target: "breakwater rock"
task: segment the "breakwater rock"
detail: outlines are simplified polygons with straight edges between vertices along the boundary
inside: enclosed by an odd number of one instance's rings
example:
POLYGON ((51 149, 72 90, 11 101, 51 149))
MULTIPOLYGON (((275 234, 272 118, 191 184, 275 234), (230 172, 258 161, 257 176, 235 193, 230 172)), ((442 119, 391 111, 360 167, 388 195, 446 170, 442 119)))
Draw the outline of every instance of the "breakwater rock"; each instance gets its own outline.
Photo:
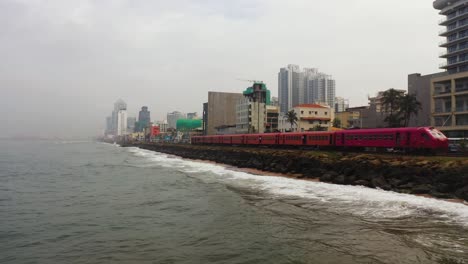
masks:
POLYGON ((269 172, 287 174, 299 178, 316 178, 323 182, 347 185, 360 185, 403 193, 418 194, 425 194, 440 198, 456 198, 468 201, 468 159, 445 157, 424 157, 402 156, 366 153, 361 154, 351 153, 298 150, 218 146, 179 145, 173 144, 122 144, 122 146, 133 146, 190 159, 207 160, 243 168, 251 168, 269 172))

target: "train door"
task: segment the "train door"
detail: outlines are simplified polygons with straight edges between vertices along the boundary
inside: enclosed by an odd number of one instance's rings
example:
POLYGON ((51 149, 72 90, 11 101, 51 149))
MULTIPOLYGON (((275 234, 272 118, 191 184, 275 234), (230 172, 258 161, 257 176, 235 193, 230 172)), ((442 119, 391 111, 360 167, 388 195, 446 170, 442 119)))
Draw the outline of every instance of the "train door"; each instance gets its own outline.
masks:
POLYGON ((302 135, 302 145, 307 145, 307 136, 306 135, 302 135))
POLYGON ((343 134, 341 134, 341 143, 344 147, 345 143, 345 135, 343 134))
POLYGON ((411 133, 409 132, 407 132, 406 137, 406 145, 408 146, 412 145, 410 144, 411 142, 411 136, 410 138, 411 133))
POLYGON ((395 139, 396 141, 396 146, 399 147, 401 142, 400 143, 401 139, 400 136, 400 132, 397 132, 396 135, 395 139))
POLYGON ((279 143, 279 135, 275 135, 275 144, 278 145, 279 143))

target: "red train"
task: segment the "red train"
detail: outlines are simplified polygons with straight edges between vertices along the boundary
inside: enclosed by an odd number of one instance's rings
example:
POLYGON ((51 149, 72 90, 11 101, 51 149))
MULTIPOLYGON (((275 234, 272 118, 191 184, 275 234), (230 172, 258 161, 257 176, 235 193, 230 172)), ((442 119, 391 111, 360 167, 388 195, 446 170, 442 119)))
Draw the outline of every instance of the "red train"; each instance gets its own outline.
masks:
POLYGON ((448 140, 443 133, 432 127, 421 127, 417 128, 393 128, 371 129, 358 129, 329 132, 303 132, 281 133, 247 134, 216 135, 210 136, 196 136, 192 137, 192 144, 240 145, 290 146, 299 146, 323 148, 348 149, 362 149, 383 150, 392 149, 407 152, 424 152, 429 153, 442 152, 444 153, 448 151, 448 140))

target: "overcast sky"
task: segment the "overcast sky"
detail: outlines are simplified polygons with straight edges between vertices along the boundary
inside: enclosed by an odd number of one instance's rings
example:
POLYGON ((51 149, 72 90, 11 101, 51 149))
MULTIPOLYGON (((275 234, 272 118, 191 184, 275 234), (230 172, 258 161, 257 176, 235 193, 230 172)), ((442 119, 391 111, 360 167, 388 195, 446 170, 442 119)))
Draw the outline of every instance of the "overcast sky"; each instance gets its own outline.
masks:
POLYGON ((328 0, 322 1, 300 0, 95 0, 0 0, 0 136, 23 135, 54 136, 90 136, 98 134, 104 129, 105 118, 112 111, 113 103, 120 98, 127 102, 129 115, 135 117, 142 105, 148 105, 153 120, 165 119, 166 113, 176 110, 202 113, 202 103, 207 101, 207 91, 241 92, 250 84, 236 78, 263 80, 275 96, 277 95, 277 75, 279 68, 291 64, 318 68, 336 79, 338 96, 349 98, 351 106, 366 105, 368 96, 389 88, 407 89, 407 74, 416 72, 427 74, 439 71, 438 66, 443 60, 438 58, 440 41, 438 21, 442 18, 429 0, 328 0))

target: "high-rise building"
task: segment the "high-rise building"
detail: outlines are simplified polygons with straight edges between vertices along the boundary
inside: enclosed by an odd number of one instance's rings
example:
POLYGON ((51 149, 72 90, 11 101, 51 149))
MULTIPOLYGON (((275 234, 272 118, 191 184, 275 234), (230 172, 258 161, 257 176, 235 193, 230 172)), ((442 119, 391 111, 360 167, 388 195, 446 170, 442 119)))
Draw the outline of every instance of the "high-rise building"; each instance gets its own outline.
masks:
POLYGON ((447 39, 439 44, 440 47, 446 48, 446 51, 440 54, 440 58, 446 58, 447 62, 440 65, 440 69, 446 69, 450 74, 468 71, 468 0, 437 0, 432 3, 435 9, 440 10, 440 14, 446 17, 440 21, 439 24, 446 27, 444 30, 440 31, 439 35, 447 39))
POLYGON ((264 83, 260 82, 255 82, 252 86, 248 88, 243 92, 244 98, 238 100, 236 107, 236 114, 237 118, 236 123, 236 133, 264 133, 267 126, 267 109, 266 107, 270 101, 270 95, 269 91, 264 83))
POLYGON ((150 115, 150 111, 148 111, 148 107, 147 106, 143 106, 139 112, 138 122, 141 123, 139 124, 145 127, 148 127, 151 121, 150 115))
POLYGON ((136 117, 127 117, 127 132, 134 132, 136 121, 136 117))
MULTIPOLYGON (((123 125, 121 124, 123 123, 119 123, 119 111, 125 110, 126 111, 127 107, 127 105, 121 98, 114 103, 114 109, 111 116, 111 132, 110 134, 116 135, 120 135, 119 133, 119 126, 123 125)), ((125 131, 126 129, 126 125, 127 121, 125 116, 125 118, 125 131)), ((123 130, 121 129, 120 129, 121 132, 123 130)), ((126 116, 126 112, 125 111, 125 114, 126 116)))
POLYGON ((116 135, 119 136, 126 135, 127 133, 127 114, 126 110, 119 110, 117 113, 117 130, 116 135))
POLYGON ((278 74, 278 91, 280 110, 283 114, 287 112, 295 105, 300 104, 300 100, 303 100, 304 88, 303 78, 303 74, 300 70, 300 66, 291 64, 284 68, 281 68, 278 74))
POLYGON ((335 112, 342 112, 346 111, 347 108, 349 108, 349 102, 348 100, 341 97, 337 97, 335 98, 335 102, 334 109, 335 107, 335 112))
POLYGON ((446 69, 448 74, 441 76, 435 76, 430 79, 430 92, 427 93, 431 96, 430 104, 431 118, 431 125, 435 126, 449 137, 468 137, 468 0, 437 0, 432 3, 435 9, 440 10, 440 14, 445 16, 439 24, 446 27, 439 35, 446 38, 439 46, 447 49, 441 54, 440 58, 446 58, 447 62, 441 65, 440 69, 446 69))
POLYGON ((178 111, 173 111, 175 112, 169 113, 167 115, 167 119, 168 127, 171 128, 176 129, 177 120, 181 119, 185 119, 186 118, 185 114, 182 113, 178 111))
POLYGON ((329 75, 320 72, 315 68, 305 68, 301 71, 299 65, 289 65, 285 68, 281 68, 278 77, 278 92, 280 109, 281 113, 285 113, 297 105, 302 104, 327 104, 334 109, 336 85, 335 84, 335 80, 329 75))
POLYGON ((335 84, 335 80, 329 75, 320 72, 316 69, 305 69, 304 80, 304 84, 305 88, 304 91, 304 95, 305 99, 303 103, 308 104, 326 104, 333 108, 335 104, 335 90, 336 92, 335 84))

